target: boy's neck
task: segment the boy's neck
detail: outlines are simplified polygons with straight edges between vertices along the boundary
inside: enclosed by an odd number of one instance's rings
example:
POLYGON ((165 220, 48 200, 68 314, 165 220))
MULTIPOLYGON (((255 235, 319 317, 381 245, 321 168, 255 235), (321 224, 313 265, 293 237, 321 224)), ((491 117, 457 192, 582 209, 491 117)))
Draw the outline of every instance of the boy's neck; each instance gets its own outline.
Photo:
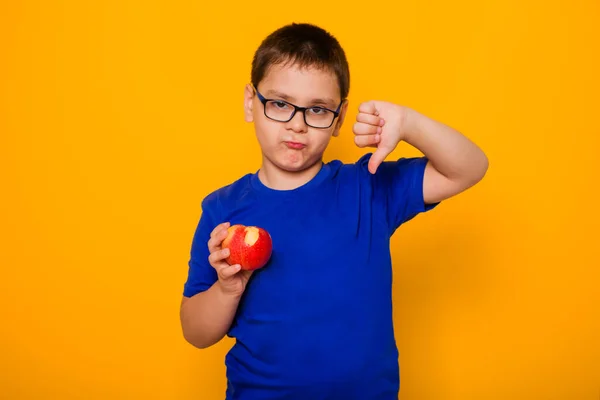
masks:
POLYGON ((258 177, 263 184, 268 187, 275 190, 292 190, 304 185, 314 178, 318 173, 322 167, 322 160, 320 160, 305 170, 292 172, 279 169, 279 168, 272 164, 268 160, 264 160, 258 173, 258 177))

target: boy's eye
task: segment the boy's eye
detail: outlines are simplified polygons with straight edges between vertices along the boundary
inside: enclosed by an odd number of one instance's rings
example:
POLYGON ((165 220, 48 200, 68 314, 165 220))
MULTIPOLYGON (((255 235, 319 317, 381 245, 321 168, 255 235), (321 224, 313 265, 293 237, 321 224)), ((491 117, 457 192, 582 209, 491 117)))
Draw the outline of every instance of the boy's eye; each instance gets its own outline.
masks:
POLYGON ((280 101, 275 101, 272 103, 276 108, 280 109, 284 109, 288 107, 288 104, 284 102, 280 101))
POLYGON ((312 114, 319 115, 326 113, 327 110, 321 107, 313 107, 309 109, 312 114))

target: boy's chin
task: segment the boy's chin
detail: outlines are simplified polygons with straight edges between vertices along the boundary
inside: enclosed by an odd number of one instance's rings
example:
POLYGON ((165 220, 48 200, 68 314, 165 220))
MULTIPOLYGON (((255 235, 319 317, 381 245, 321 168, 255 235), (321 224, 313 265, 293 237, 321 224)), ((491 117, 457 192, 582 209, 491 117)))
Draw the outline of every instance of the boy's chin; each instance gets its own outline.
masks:
POLYGON ((300 173, 305 171, 315 166, 315 164, 320 164, 320 159, 315 161, 307 161, 300 163, 292 163, 283 161, 275 164, 276 167, 281 170, 290 173, 300 173))
POLYGON ((317 160, 317 161, 312 162, 308 162, 300 164, 288 164, 282 163, 277 167, 280 169, 286 172, 293 173, 298 173, 303 172, 315 166, 315 164, 319 164, 321 162, 317 160))

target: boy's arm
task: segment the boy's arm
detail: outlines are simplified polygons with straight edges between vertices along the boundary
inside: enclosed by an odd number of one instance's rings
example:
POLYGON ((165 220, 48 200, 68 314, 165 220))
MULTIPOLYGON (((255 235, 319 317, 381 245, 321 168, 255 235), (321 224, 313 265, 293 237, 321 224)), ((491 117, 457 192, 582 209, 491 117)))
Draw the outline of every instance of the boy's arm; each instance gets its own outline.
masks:
POLYGON ((186 287, 180 309, 180 319, 184 338, 191 344, 199 348, 206 348, 218 342, 225 336, 231 325, 241 299, 253 271, 242 270, 239 264, 230 265, 225 261, 230 254, 228 248, 222 248, 222 243, 228 232, 229 222, 222 223, 215 227, 209 235, 204 233, 206 228, 211 226, 204 213, 194 243, 192 252, 193 257, 186 287), (199 288, 205 288, 210 279, 213 283, 205 290, 199 288), (201 244, 208 235, 209 239, 206 245, 201 244), (214 280, 207 277, 212 275, 208 273, 214 273, 214 280), (211 265, 204 265, 204 259, 211 265))
POLYGON ((226 334, 230 327, 239 304, 240 296, 228 294, 222 290, 218 281, 207 290, 199 293, 191 297, 183 297, 180 310, 181 322, 184 338, 192 345, 199 348, 206 348, 220 341, 226 334))
POLYGON ((377 149, 370 159, 369 171, 374 174, 378 167, 395 148, 400 141, 405 141, 419 150, 428 158, 423 185, 423 195, 425 203, 433 204, 449 198, 471 187, 482 179, 488 169, 488 159, 481 149, 459 132, 443 124, 433 120, 409 108, 386 102, 370 101, 360 105, 356 124, 354 125, 355 141, 359 147, 376 147, 377 149))
POLYGON ((427 157, 429 161, 426 167, 423 185, 423 194, 425 203, 430 204, 436 203, 460 193, 479 182, 484 176, 488 167, 488 159, 481 149, 466 137, 457 131, 443 124, 433 120, 411 109, 406 109, 406 123, 404 141, 418 149, 427 157))

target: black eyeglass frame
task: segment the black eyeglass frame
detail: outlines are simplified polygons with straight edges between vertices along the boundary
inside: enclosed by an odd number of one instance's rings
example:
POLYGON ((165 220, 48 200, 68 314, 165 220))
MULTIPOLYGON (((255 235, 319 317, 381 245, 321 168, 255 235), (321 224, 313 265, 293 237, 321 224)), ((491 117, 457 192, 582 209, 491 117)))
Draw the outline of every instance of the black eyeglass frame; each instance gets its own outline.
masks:
POLYGON ((281 122, 288 122, 293 119, 298 111, 302 112, 304 121, 306 125, 312 127, 316 129, 326 129, 330 128, 338 117, 339 116, 341 107, 346 99, 342 99, 336 110, 334 110, 324 107, 320 106, 302 107, 295 105, 289 102, 283 100, 266 98, 254 87, 254 89, 260 102, 263 104, 264 115, 268 118, 274 121, 281 122), (318 127, 312 125, 308 123, 306 119, 306 115, 305 111, 311 109, 316 109, 326 110, 334 114, 334 117, 329 125, 325 127, 320 126, 318 127), (268 116, 266 112, 266 104, 270 101, 284 103, 294 108, 294 110, 291 115, 289 119, 285 120, 274 119, 274 118, 268 116))

